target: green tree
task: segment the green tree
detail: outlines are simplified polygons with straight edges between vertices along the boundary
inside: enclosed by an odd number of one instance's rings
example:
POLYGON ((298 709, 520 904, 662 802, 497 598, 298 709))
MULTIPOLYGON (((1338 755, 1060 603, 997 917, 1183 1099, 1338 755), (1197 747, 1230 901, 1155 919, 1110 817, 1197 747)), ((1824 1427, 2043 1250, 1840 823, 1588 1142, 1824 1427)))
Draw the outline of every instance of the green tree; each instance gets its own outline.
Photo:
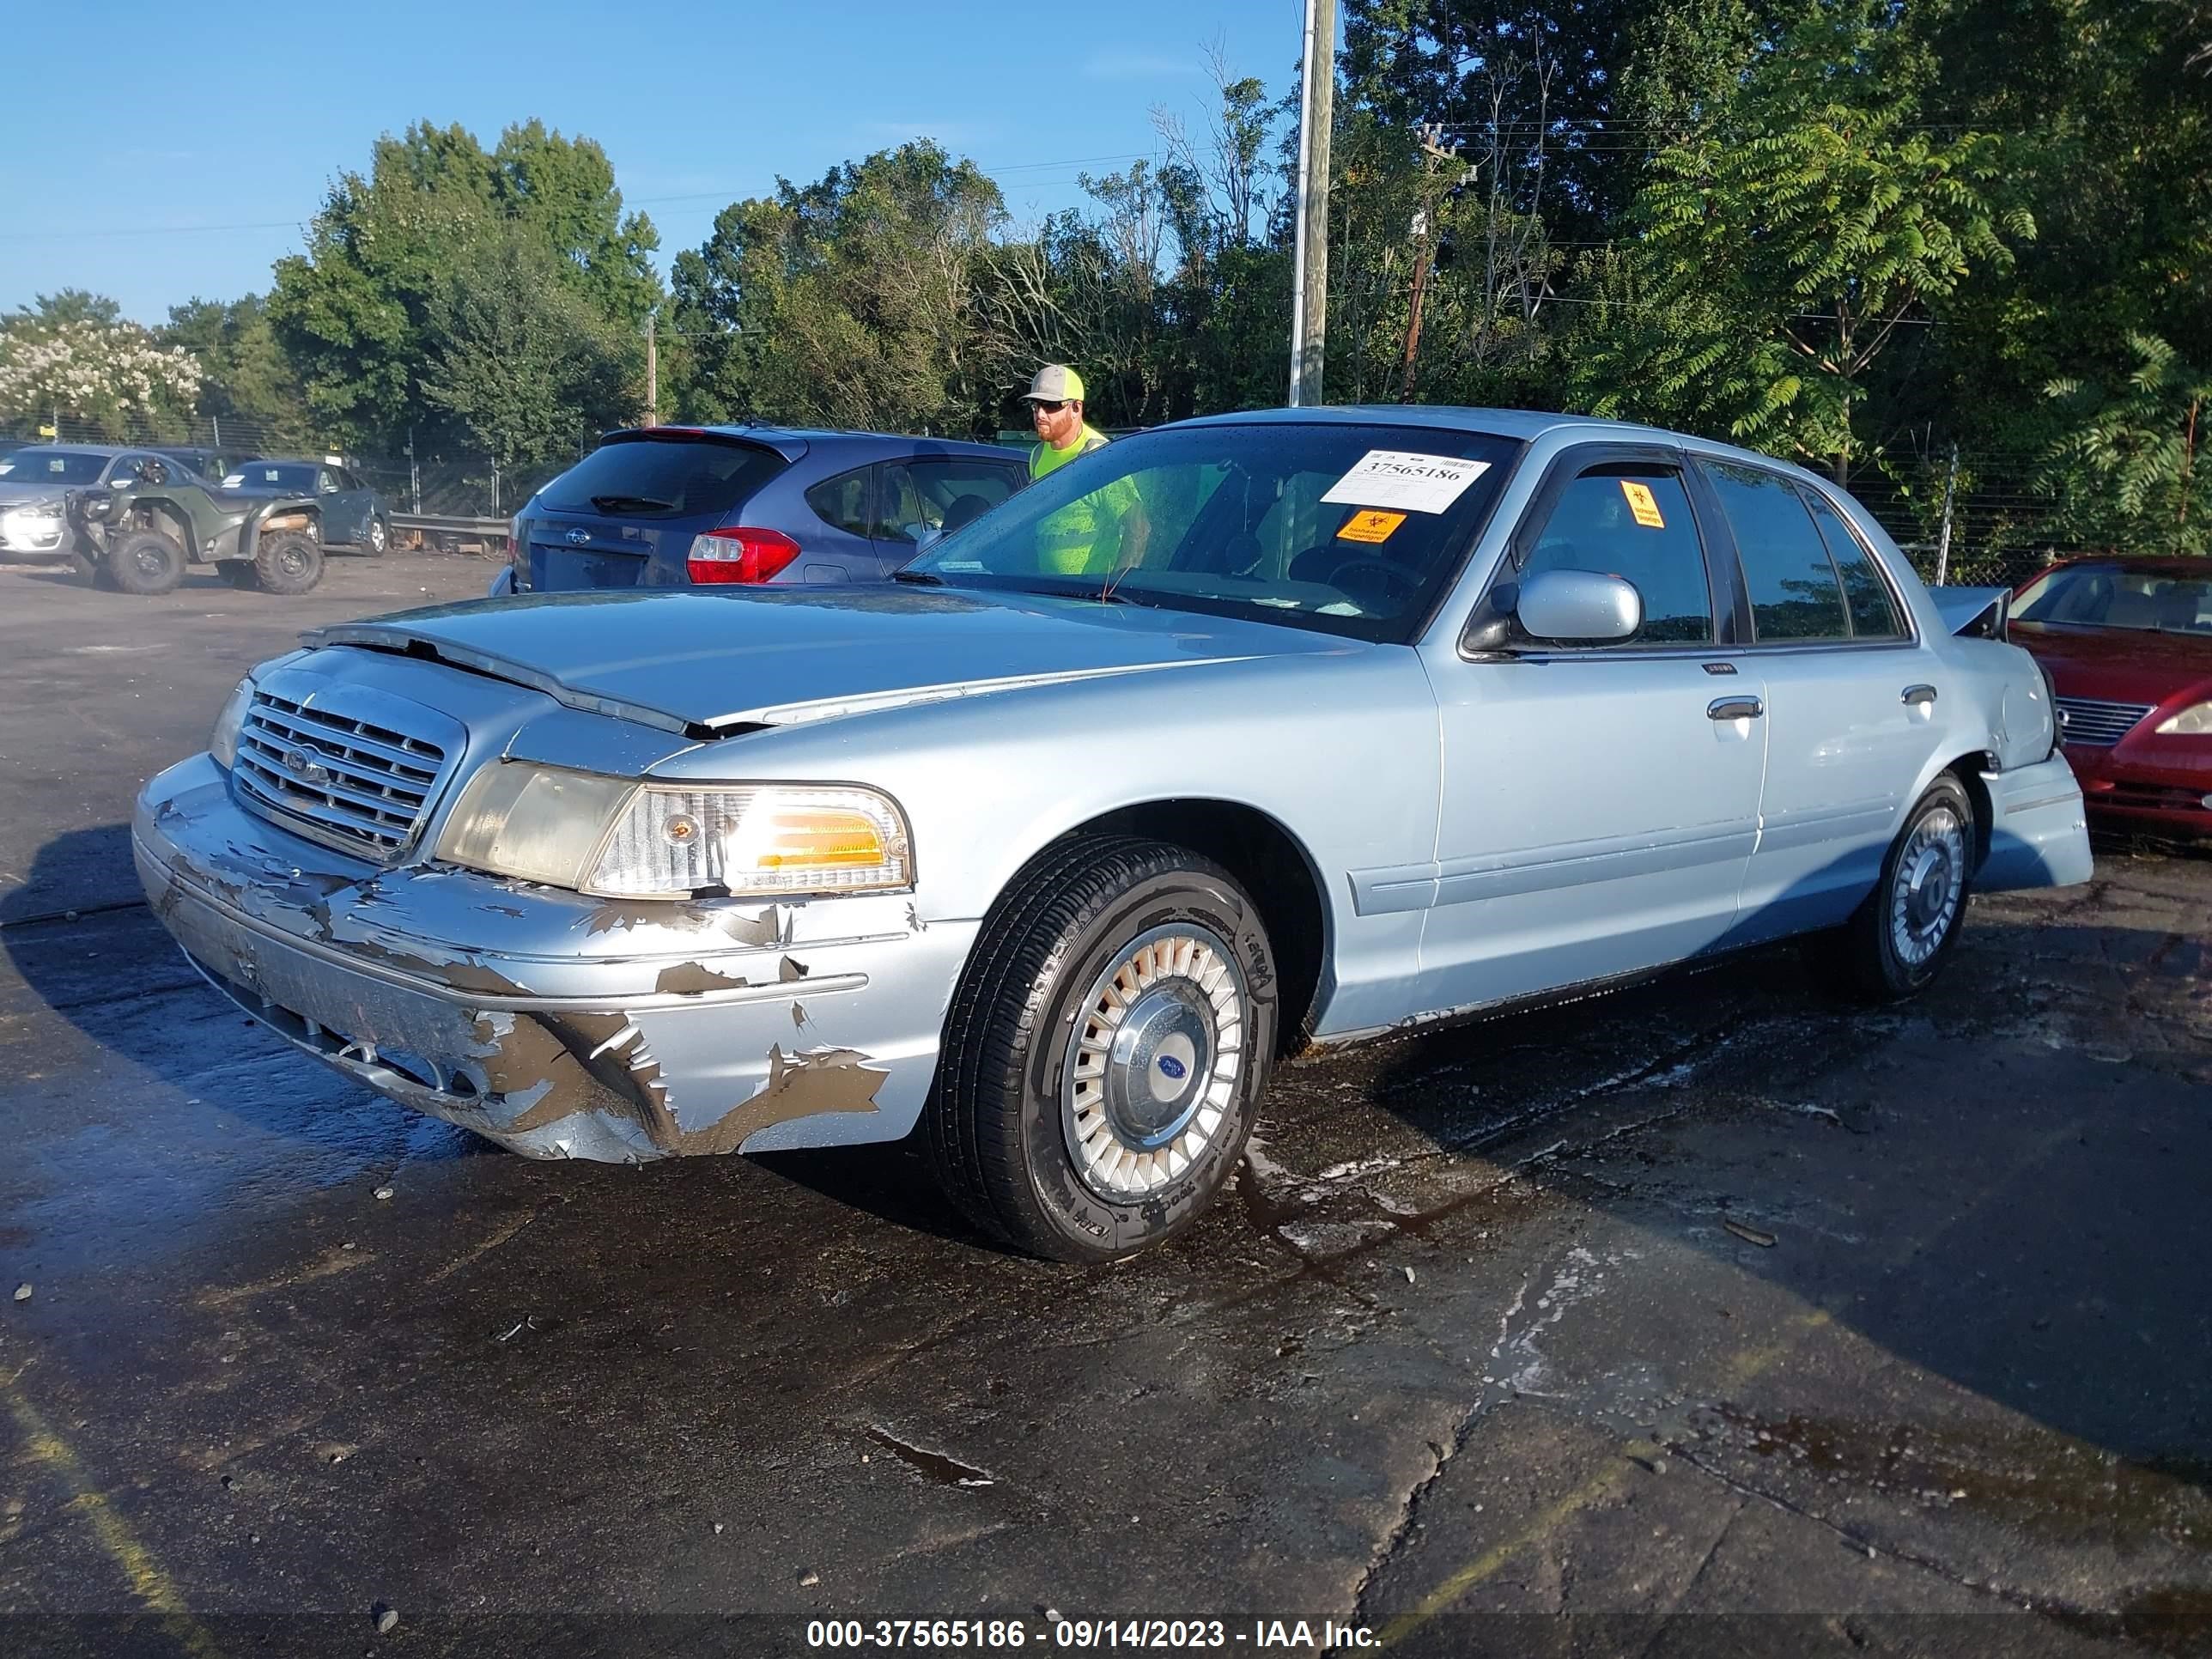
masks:
POLYGON ((558 258, 531 229, 512 222, 476 242, 428 304, 428 319, 437 343, 420 377, 424 398, 458 416, 503 471, 539 468, 574 457, 590 431, 627 422, 636 407, 639 349, 635 336, 603 316, 562 276, 558 258))
POLYGON ((2052 446, 2038 485, 2058 501, 2050 533, 2095 548, 2135 552, 2201 555, 2212 551, 2212 503, 2202 472, 2202 455, 2212 416, 2212 371, 2185 363, 2166 341, 2138 333, 2127 341, 2136 363, 2117 392, 2072 380, 2054 380, 2045 390, 2068 421, 2066 431, 2052 446))
POLYGON ((1717 118, 1656 156, 1635 209, 1636 240, 1592 267, 1592 313, 1577 333, 1571 388, 1588 408, 1726 434, 1755 446, 1826 461, 1839 483, 1866 444, 1862 428, 1870 371, 1898 337, 1976 269, 2002 270, 2035 229, 2031 213, 2008 198, 2004 140, 1977 131, 1942 137, 1920 118, 1935 64, 1879 0, 1820 0, 1751 70, 1717 118))
POLYGON ((2033 215, 2039 234, 2010 264, 1972 272, 1942 310, 1944 325, 1927 340, 1926 362, 1896 418, 1948 431, 1970 447, 2037 452, 2053 436, 2063 410, 2040 394, 2048 381, 2073 375, 2115 382, 2130 371, 2130 336, 2154 334, 2190 362, 2212 362, 2212 87, 2191 57, 2212 34, 2203 6, 2148 0, 1915 0, 1915 27, 1939 66, 1937 92, 1929 101, 1944 118, 2005 133, 2010 188, 2033 215))
POLYGON ((465 129, 417 124, 401 137, 378 140, 368 173, 343 173, 333 185, 309 232, 307 252, 278 261, 267 311, 279 341, 301 376, 310 410, 339 438, 363 447, 396 450, 422 410, 422 374, 446 345, 437 329, 457 274, 484 272, 483 246, 510 246, 509 232, 547 255, 561 284, 609 325, 637 327, 659 293, 647 256, 659 244, 649 220, 623 213, 610 163, 591 140, 564 138, 534 122, 507 130, 496 150, 488 153, 465 129))
POLYGON ((170 308, 168 322, 156 332, 161 343, 191 353, 204 370, 198 403, 200 412, 229 426, 223 434, 234 448, 243 443, 295 448, 312 446, 314 428, 299 380, 277 342, 263 299, 252 294, 227 303, 196 298, 170 308))
POLYGON ((919 140, 839 167, 804 188, 780 179, 775 196, 739 202, 721 211, 705 245, 678 256, 672 274, 672 332, 684 341, 690 363, 676 392, 687 419, 752 418, 918 431, 969 431, 983 423, 1000 393, 1006 357, 984 304, 992 234, 1005 212, 999 188, 967 161, 954 161, 937 143, 919 140))

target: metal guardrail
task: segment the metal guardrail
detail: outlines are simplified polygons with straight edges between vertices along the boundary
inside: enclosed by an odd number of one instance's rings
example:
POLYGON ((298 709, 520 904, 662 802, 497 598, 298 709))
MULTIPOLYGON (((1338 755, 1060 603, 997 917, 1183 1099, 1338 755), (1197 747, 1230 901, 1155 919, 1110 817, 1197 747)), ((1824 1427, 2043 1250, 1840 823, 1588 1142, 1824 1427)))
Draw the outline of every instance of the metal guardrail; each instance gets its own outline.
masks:
POLYGON ((512 521, 505 519, 395 513, 388 515, 397 539, 418 550, 507 556, 512 521))

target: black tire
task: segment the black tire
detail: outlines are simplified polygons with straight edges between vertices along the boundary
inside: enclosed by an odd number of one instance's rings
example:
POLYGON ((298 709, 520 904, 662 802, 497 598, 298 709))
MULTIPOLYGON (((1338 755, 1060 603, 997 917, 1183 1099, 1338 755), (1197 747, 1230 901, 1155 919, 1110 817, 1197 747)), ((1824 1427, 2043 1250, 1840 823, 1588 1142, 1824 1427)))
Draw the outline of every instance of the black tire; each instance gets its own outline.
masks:
POLYGON ((219 574, 230 586, 244 591, 258 591, 260 587, 259 574, 255 563, 250 560, 234 559, 219 562, 216 567, 219 574))
POLYGON ((363 544, 364 550, 371 556, 380 556, 390 550, 391 543, 391 529, 388 522, 380 514, 372 517, 368 538, 363 544))
POLYGON ((979 1227, 1022 1250, 1049 1259, 1086 1265, 1121 1260, 1173 1237, 1197 1218, 1235 1170, 1272 1069, 1279 1006, 1272 949, 1260 911, 1228 872, 1186 849, 1145 838, 1072 836, 1036 858, 992 908, 952 999, 935 1083, 925 1109, 931 1153, 948 1195, 979 1227), (1140 1152, 1120 1139, 1107 1091, 1136 1089, 1146 1089, 1130 1103, 1167 1140, 1140 1152), (1108 975, 1119 971, 1138 991, 1116 1006, 1114 1024, 1081 1018, 1108 975), (1100 1033, 1133 1036, 1131 1065, 1105 1060, 1100 1033), (1097 1160, 1119 1158, 1133 1188, 1116 1191, 1097 1160), (1102 1069, 1085 1078, 1076 1074, 1087 1048, 1102 1069), (1147 981, 1130 953, 1157 953, 1147 981), (1184 949, 1189 971, 1158 964, 1184 949), (1074 1143, 1083 1123, 1091 1127, 1081 1154, 1074 1143))
POLYGON ((1885 856, 1877 885, 1844 927, 1808 940, 1808 963, 1831 988, 1855 1000, 1877 1004, 1898 1001, 1918 994, 1936 979, 1954 948, 1966 915, 1978 842, 1972 801, 1957 779, 1948 773, 1936 780, 1914 805, 1885 856))
POLYGON ((287 530, 264 536, 257 543, 253 564, 261 589, 279 595, 301 595, 318 586, 325 572, 325 557, 321 545, 314 537, 304 532, 287 530))
POLYGON ((112 583, 123 592, 148 598, 173 592, 181 582, 189 563, 185 550, 179 542, 160 531, 147 529, 129 532, 112 541, 102 563, 112 583))

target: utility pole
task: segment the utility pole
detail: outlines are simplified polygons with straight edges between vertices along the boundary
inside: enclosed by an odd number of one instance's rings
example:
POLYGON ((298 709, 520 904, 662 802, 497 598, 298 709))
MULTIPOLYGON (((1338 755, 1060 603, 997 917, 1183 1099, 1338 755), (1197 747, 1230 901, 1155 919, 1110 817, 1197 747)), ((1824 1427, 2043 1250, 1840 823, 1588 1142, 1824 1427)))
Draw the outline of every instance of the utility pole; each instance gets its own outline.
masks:
POLYGON ((1322 400, 1328 288, 1328 212, 1337 0, 1305 0, 1291 346, 1289 402, 1293 408, 1317 404, 1322 400))
MULTIPOLYGON (((1443 130, 1440 124, 1430 124, 1422 128, 1420 147, 1425 155, 1423 204, 1412 226, 1415 246, 1408 327, 1403 357, 1401 403, 1412 402, 1425 284, 1429 274, 1436 208, 1436 191, 1439 162, 1457 161, 1458 148, 1445 149, 1442 143, 1443 130)), ((1460 182, 1463 184, 1469 173, 1463 172, 1460 182)))
POLYGON ((658 426, 658 366, 655 313, 649 312, 646 319, 646 425, 658 426))

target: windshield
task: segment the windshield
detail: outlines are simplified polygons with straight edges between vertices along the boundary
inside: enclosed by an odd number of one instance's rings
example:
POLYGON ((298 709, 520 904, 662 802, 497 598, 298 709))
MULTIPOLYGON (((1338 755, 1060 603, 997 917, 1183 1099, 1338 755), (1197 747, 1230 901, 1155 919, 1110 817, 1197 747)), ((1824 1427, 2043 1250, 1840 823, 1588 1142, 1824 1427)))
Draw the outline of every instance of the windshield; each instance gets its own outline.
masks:
POLYGON ((2070 624, 2172 633, 2212 634, 2212 574, 2203 577, 2109 565, 2077 565, 2049 571, 2023 591, 2014 614, 2015 622, 2070 624))
POLYGON ((0 455, 0 483, 22 485, 49 483, 58 486, 96 483, 110 457, 103 453, 27 448, 0 455))
POLYGON ((312 493, 315 488, 317 468, 313 464, 297 463, 250 462, 224 478, 226 487, 255 489, 272 489, 300 493, 312 493))
POLYGON ((1134 434, 1067 464, 927 551, 900 573, 902 579, 1104 599, 1284 623, 1380 642, 1407 642, 1455 573, 1495 501, 1518 442, 1477 431, 1321 421, 1186 425, 1134 434))

